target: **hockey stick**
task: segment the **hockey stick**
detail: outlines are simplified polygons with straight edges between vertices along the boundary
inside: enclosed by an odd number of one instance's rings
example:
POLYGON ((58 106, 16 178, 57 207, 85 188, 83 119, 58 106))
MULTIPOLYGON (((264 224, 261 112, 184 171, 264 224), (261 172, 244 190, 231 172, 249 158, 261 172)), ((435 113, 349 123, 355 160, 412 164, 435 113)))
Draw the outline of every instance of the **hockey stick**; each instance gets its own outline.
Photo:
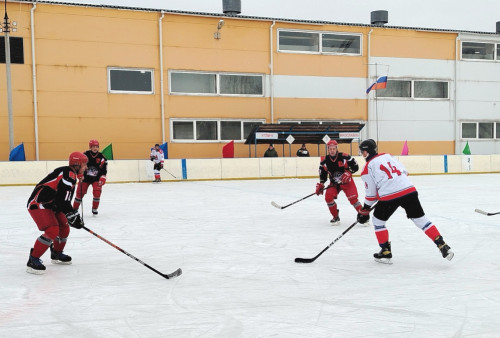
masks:
POLYGON ((84 226, 82 228, 84 229, 98 238, 102 240, 116 249, 120 251, 131 258, 135 260, 144 266, 148 268, 158 274, 167 279, 173 278, 181 275, 183 271, 179 268, 173 272, 169 274, 164 274, 153 268, 131 254, 117 246, 101 236, 84 226))
POLYGON ((318 254, 315 257, 311 258, 295 258, 295 262, 298 263, 312 263, 328 249, 341 238, 351 229, 359 222, 357 221, 351 225, 339 236, 332 242, 326 247, 318 254))
POLYGON ((490 213, 484 211, 479 209, 475 209, 475 212, 488 216, 490 216, 500 214, 500 212, 490 213))
POLYGON ((170 172, 164 168, 161 168, 164 170, 174 178, 177 179, 177 177, 175 176, 170 172))
MULTIPOLYGON (((314 195, 316 195, 316 193, 312 193, 312 194, 306 196, 302 198, 287 205, 283 206, 278 205, 276 202, 272 201, 271 204, 272 205, 277 208, 280 209, 284 209, 299 202, 308 198, 314 195)), ((334 186, 330 186, 328 187, 323 189, 323 191, 328 189, 334 186)))

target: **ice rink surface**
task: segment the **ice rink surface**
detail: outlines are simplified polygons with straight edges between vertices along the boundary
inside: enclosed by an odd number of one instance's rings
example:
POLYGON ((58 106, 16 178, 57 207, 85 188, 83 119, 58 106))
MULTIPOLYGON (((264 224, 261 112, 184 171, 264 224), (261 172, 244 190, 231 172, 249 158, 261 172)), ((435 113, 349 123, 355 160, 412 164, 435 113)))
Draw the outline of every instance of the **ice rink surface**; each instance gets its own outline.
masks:
MULTIPOLYGON (((295 257, 314 257, 355 221, 356 213, 342 192, 339 198, 341 225, 331 226, 329 213, 322 196, 314 196, 282 210, 271 207, 271 200, 284 206, 313 192, 317 179, 165 182, 161 183, 109 184, 104 186, 98 217, 91 216, 91 194, 84 197, 84 219, 87 227, 161 272, 168 273, 182 267, 184 274, 168 281, 86 231, 72 229, 64 252, 73 257, 73 265, 51 265, 49 252, 41 257, 48 269, 44 275, 32 275, 25 272, 30 248, 40 233, 24 207, 34 186, 0 187, 0 337, 343 337, 500 337, 500 215, 488 217, 474 212, 476 207, 491 212, 499 212, 500 174, 495 174, 412 176, 427 216, 436 225, 456 255, 451 262, 443 259, 434 244, 399 209, 388 222, 394 265, 375 263, 371 255, 379 249, 372 227, 355 226, 312 264, 296 264, 295 257)), ((364 196, 361 179, 356 177, 361 202, 364 196)))

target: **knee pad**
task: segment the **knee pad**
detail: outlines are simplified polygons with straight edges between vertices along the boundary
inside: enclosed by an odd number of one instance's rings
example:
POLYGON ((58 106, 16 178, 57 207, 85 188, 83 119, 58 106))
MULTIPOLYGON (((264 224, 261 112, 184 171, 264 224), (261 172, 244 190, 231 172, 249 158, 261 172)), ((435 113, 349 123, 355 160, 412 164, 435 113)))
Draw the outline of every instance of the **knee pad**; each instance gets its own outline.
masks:
POLYGON ((432 223, 424 216, 417 218, 413 218, 411 219, 417 227, 425 231, 431 226, 432 226, 432 223))

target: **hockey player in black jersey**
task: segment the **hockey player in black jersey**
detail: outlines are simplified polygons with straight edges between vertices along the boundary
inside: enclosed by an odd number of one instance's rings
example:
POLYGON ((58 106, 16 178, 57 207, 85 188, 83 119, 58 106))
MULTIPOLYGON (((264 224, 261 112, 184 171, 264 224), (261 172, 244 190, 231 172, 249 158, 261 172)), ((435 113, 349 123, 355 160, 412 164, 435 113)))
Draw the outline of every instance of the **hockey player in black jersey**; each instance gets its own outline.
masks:
POLYGON ((73 207, 76 211, 81 203, 83 198, 87 192, 90 185, 93 187, 92 215, 97 215, 102 191, 102 188, 106 182, 107 166, 107 160, 103 154, 99 150, 99 142, 94 139, 89 141, 89 149, 84 153, 88 159, 87 169, 84 174, 84 179, 79 184, 76 190, 76 195, 73 207))

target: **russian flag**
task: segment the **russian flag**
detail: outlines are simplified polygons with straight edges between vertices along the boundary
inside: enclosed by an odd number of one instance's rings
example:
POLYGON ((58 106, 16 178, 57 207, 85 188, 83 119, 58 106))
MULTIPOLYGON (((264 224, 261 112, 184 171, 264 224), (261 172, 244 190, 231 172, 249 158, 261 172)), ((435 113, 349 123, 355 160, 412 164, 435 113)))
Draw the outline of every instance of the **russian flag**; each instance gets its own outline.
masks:
POLYGON ((366 91, 366 95, 367 94, 372 90, 383 89, 387 87, 387 76, 383 76, 379 78, 378 78, 376 82, 371 85, 366 91))

